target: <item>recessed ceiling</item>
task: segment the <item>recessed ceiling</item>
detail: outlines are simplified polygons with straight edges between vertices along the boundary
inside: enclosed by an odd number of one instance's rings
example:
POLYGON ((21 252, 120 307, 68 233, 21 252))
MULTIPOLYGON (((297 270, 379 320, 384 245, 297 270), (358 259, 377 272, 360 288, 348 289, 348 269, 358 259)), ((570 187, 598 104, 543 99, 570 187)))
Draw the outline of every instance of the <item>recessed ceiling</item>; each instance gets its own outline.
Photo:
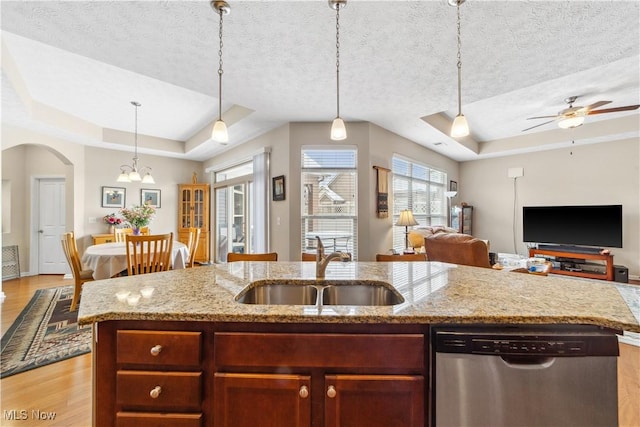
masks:
MULTIPOLYGON (((140 150, 202 161, 285 123, 301 121, 327 122, 327 133, 335 112, 335 12, 323 1, 230 1, 232 11, 224 20, 224 53, 223 108, 231 118, 229 146, 220 146, 204 136, 217 116, 218 17, 206 1, 2 1, 3 86, 2 122, 58 134, 83 143, 130 150, 131 141, 87 137, 42 121, 32 110, 30 101, 104 129, 132 132, 133 122, 132 100, 140 101, 139 133, 173 141, 175 149, 146 145, 140 150)), ((589 116, 583 127, 560 131, 554 122, 523 134, 522 130, 538 123, 526 117, 555 114, 565 107, 564 98, 577 94, 579 106, 609 99, 611 107, 640 103, 640 2, 563 1, 495 2, 467 0, 462 6, 463 111, 470 122, 471 136, 458 142, 449 137, 447 126, 457 110, 455 9, 445 1, 350 1, 341 14, 341 116, 348 121, 369 121, 459 161, 543 148, 565 143, 596 142, 639 135, 639 111, 589 116)))

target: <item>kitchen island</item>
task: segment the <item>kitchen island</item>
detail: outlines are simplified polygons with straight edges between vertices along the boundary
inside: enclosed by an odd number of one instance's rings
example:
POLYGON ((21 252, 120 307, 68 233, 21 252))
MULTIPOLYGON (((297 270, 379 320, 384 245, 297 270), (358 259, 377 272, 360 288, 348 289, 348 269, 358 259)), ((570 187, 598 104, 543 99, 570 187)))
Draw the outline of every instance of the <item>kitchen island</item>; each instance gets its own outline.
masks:
POLYGON ((430 327, 446 324, 492 325, 592 325, 610 330, 640 332, 638 293, 633 286, 518 273, 436 263, 329 263, 324 281, 316 281, 314 262, 237 263, 99 281, 84 284, 78 322, 94 325, 95 425, 157 425, 158 421, 178 426, 205 425, 250 425, 261 419, 267 425, 338 425, 356 417, 360 425, 377 425, 386 416, 404 426, 431 425, 431 355, 430 327), (364 306, 323 304, 291 305, 241 304, 234 298, 252 287, 285 281, 292 286, 346 284, 385 286, 401 295, 401 303, 385 306, 364 306), (116 292, 140 293, 143 288, 153 288, 152 294, 133 305, 117 299, 116 292), (282 424, 278 414, 285 414, 289 423, 282 424))

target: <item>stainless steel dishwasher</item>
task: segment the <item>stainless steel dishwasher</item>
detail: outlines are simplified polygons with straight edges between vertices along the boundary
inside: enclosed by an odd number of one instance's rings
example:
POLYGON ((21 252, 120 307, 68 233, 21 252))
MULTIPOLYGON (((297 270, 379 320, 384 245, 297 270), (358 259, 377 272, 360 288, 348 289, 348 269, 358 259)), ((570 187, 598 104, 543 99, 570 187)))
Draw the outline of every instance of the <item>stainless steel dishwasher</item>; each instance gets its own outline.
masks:
POLYGON ((433 368, 435 388, 434 422, 437 427, 463 426, 502 427, 563 427, 618 426, 617 371, 618 341, 614 331, 588 326, 565 326, 513 327, 445 327, 433 329, 433 349, 435 353, 433 368))

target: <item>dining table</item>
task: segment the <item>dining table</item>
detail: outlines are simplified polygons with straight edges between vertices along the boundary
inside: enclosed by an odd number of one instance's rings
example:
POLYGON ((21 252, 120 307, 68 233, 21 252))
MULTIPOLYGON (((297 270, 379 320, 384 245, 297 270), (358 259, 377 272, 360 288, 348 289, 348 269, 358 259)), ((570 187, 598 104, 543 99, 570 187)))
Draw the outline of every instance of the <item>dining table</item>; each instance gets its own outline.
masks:
MULTIPOLYGON (((93 277, 95 280, 106 279, 117 276, 127 269, 126 242, 114 242, 94 245, 87 247, 81 259, 82 264, 93 271, 93 277)), ((172 244, 171 269, 184 269, 188 263, 189 253, 186 245, 178 241, 174 240, 172 244)))

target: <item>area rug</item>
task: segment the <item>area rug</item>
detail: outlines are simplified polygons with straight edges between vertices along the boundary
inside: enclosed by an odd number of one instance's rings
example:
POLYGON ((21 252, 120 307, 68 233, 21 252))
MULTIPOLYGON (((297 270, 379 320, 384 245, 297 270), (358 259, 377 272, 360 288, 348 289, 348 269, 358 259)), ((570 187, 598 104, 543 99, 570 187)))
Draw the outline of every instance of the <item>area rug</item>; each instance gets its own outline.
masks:
POLYGON ((29 370, 91 352, 91 325, 80 327, 77 323, 77 310, 73 312, 69 311, 73 295, 73 285, 58 288, 38 289, 33 297, 1 339, 0 365, 1 369, 0 379, 29 370))

